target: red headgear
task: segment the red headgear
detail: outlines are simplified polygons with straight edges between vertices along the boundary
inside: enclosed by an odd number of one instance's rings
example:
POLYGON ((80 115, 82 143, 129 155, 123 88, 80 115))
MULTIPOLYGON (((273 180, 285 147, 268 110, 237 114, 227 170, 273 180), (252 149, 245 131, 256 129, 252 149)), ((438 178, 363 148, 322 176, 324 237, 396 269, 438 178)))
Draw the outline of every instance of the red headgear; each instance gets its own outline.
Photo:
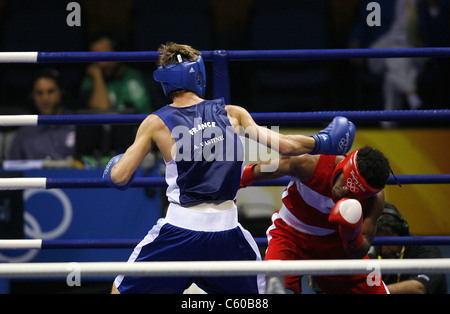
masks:
POLYGON ((364 199, 381 191, 381 189, 374 188, 367 184, 366 180, 364 178, 360 173, 357 164, 357 155, 359 150, 356 150, 349 155, 337 165, 332 175, 331 185, 333 185, 335 177, 339 172, 343 172, 346 184, 349 190, 360 199, 364 199))

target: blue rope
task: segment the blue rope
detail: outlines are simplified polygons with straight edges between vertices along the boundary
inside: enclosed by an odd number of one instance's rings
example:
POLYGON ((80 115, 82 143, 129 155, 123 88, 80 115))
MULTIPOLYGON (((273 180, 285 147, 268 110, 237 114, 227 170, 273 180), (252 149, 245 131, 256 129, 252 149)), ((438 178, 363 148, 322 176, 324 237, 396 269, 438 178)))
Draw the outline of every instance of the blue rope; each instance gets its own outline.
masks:
MULTIPOLYGON (((268 123, 272 124, 283 123, 304 123, 329 122, 337 115, 345 116, 350 120, 354 122, 396 121, 450 121, 450 109, 441 109, 439 110, 397 110, 387 111, 383 110, 377 111, 327 111, 305 112, 284 112, 262 113, 250 113, 257 123, 268 123)), ((46 115, 38 116, 38 125, 95 124, 118 124, 122 123, 129 124, 139 124, 148 116, 145 114, 107 114, 105 115, 46 115)))
POLYGON ((142 122, 148 115, 144 114, 102 114, 96 115, 42 115, 38 116, 38 125, 55 125, 94 124, 138 124, 142 122))
POLYGON ((256 50, 228 51, 228 60, 303 60, 326 59, 338 59, 361 58, 375 58, 426 57, 450 57, 450 48, 446 47, 427 47, 425 48, 414 48, 382 49, 327 49, 289 50, 256 50))
POLYGON ((450 245, 450 236, 410 236, 408 237, 375 237, 372 245, 450 245))
MULTIPOLYGON (((46 183, 46 189, 59 188, 110 188, 103 180, 102 178, 47 178, 46 183)), ((139 178, 135 178, 130 187, 157 187, 166 186, 165 178, 160 177, 143 177, 139 178)))
POLYGON ((305 123, 328 122, 332 120, 336 116, 344 116, 354 122, 366 122, 389 121, 406 121, 410 122, 415 121, 446 121, 450 120, 450 110, 446 109, 442 109, 440 110, 390 110, 368 111, 327 111, 305 112, 285 112, 263 113, 252 113, 251 115, 257 123, 305 123))
MULTIPOLYGON (((140 239, 79 239, 75 240, 61 239, 56 240, 42 240, 42 244, 41 249, 99 249, 103 248, 108 249, 119 249, 134 248, 140 241, 140 239)), ((375 237, 372 244, 376 246, 385 245, 450 245, 450 236, 410 236, 406 237, 375 237)), ((255 240, 258 246, 263 247, 268 246, 267 238, 263 237, 256 237, 255 240)))
MULTIPOLYGON (((47 178, 46 183, 46 189, 59 188, 110 188, 101 178, 47 178)), ((446 184, 450 183, 450 174, 431 174, 429 175, 395 175, 401 184, 446 184)), ((134 180, 130 187, 159 187, 166 186, 165 178, 161 177, 139 177, 134 179, 134 180)), ((288 184, 291 179, 288 177, 283 177, 279 179, 259 181, 253 184, 253 186, 284 186, 288 184)), ((393 176, 390 176, 387 182, 387 185, 396 185, 397 183, 393 176)))
POLYGON ((84 249, 88 248, 97 249, 103 248, 108 249, 133 248, 140 242, 140 240, 134 239, 116 239, 98 240, 94 239, 76 240, 58 239, 60 240, 42 240, 41 249, 84 249))
POLYGON ((139 62, 156 61, 161 53, 154 51, 137 51, 133 52, 38 52, 37 63, 52 63, 77 62, 89 62, 108 61, 139 62))
MULTIPOLYGON (((399 183, 404 184, 446 184, 450 183, 450 174, 431 174, 429 175, 395 175, 399 183)), ((255 182, 252 186, 283 186, 289 184, 290 178, 288 177, 283 177, 278 179, 255 182)), ((392 175, 388 177, 387 185, 397 185, 397 182, 392 175)))
MULTIPOLYGON (((238 50, 234 51, 216 50, 216 52, 225 53, 226 51, 228 60, 301 60, 324 59, 374 58, 427 57, 450 57, 450 47, 427 47, 425 48, 410 48, 388 49, 312 49, 302 50, 298 49, 288 50, 238 50)), ((37 63, 78 62, 112 61, 135 62, 143 62, 156 61, 160 53, 153 51, 134 51, 130 52, 38 52, 37 63)), ((206 60, 212 60, 215 51, 202 51, 202 57, 206 60)))

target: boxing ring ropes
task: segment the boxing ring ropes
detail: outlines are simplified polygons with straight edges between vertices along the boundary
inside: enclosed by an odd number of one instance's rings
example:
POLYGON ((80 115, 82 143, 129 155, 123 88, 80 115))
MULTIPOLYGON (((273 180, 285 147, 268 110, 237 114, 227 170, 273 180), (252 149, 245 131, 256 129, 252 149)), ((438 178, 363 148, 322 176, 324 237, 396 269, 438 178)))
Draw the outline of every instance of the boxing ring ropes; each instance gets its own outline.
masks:
MULTIPOLYGON (((312 275, 341 275, 361 273, 371 273, 375 266, 383 273, 397 273, 401 272, 416 273, 423 272, 450 273, 450 258, 436 259, 386 260, 334 260, 278 261, 151 262, 130 263, 118 262, 48 263, 0 263, 0 278, 66 278, 75 267, 83 277, 112 277, 118 274, 140 276, 182 276, 194 275, 223 276, 249 275, 264 274, 272 276, 279 276, 287 274, 312 275)), ((230 91, 228 65, 229 60, 304 60, 323 59, 423 57, 438 58, 450 56, 450 48, 406 48, 402 49, 336 49, 312 50, 202 51, 203 59, 213 63, 213 98, 223 97, 230 104, 230 91)), ((440 110, 344 111, 281 113, 251 113, 257 123, 298 123, 329 122, 335 115, 344 115, 354 122, 393 121, 450 121, 450 110, 440 110)), ((141 62, 157 61, 159 52, 0 52, 0 63, 51 63, 108 61, 141 62)), ((56 116, 14 115, 0 116, 0 126, 46 125, 65 124, 139 124, 147 115, 130 114, 128 115, 66 115, 56 116)), ((135 239, 77 240, 65 240, 21 239, 19 240, 0 240, 0 249, 51 249, 132 248, 139 242, 135 239)), ((0 183, 0 190, 71 188, 109 188, 100 178, 1 178, 0 183)), ((450 236, 429 236, 425 237, 375 237, 373 245, 415 244, 430 245, 450 245, 450 236)), ((450 184, 450 173, 438 175, 396 175, 400 184, 450 184)), ((165 186, 164 178, 136 178, 131 187, 165 186)), ((287 178, 257 182, 255 186, 279 186, 288 184, 287 178)), ((268 244, 265 238, 255 238, 260 247, 268 244)), ((398 184, 391 175, 387 184, 398 184)))

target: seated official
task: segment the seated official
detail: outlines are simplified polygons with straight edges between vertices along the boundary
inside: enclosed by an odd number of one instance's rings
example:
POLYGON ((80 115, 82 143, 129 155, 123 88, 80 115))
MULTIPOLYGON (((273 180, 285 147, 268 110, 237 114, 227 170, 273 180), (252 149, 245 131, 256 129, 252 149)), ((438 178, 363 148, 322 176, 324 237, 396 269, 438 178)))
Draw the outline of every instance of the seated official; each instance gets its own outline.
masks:
MULTIPOLYGON (((83 80, 81 86, 82 97, 90 109, 101 110, 117 110, 122 111, 127 109, 142 114, 148 114, 152 112, 152 107, 150 98, 141 72, 122 62, 108 62, 95 62, 89 65, 86 70, 86 76, 83 80)), ((100 35, 92 40, 90 44, 90 50, 93 52, 109 52, 116 51, 117 42, 111 37, 106 35, 100 35)))
MULTIPOLYGON (((41 125, 39 126, 26 126, 19 128, 6 158, 10 160, 40 160, 45 159, 58 160, 62 160, 73 156, 75 145, 75 127, 72 125, 41 125)), ((62 103, 62 86, 60 80, 58 71, 51 69, 45 69, 37 73, 32 83, 32 97, 36 113, 40 115, 54 115, 67 114, 62 103)))
MULTIPOLYGON (((428 273, 407 274, 382 274, 382 279, 387 286, 391 294, 447 294, 447 282, 445 274, 428 273)), ((399 245, 382 245, 384 246, 375 247, 371 255, 372 258, 384 259, 388 258, 395 259, 430 258, 442 258, 442 254, 438 247, 426 245, 411 245, 407 246, 399 245)), ((377 223, 377 231, 376 236, 411 236, 408 224, 403 218, 395 206, 386 201, 383 212, 377 223)))

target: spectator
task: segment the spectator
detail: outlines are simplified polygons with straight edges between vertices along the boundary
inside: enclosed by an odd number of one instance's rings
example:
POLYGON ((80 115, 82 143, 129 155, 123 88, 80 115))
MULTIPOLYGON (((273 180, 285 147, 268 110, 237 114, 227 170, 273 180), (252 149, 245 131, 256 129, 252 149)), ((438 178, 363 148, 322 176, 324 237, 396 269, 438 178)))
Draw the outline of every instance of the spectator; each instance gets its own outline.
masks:
MULTIPOLYGON (((81 87, 83 97, 86 101, 89 109, 106 110, 123 110, 127 108, 131 109, 137 113, 147 114, 152 111, 150 100, 141 73, 123 63, 102 61, 90 64, 87 68, 86 73, 87 75, 83 81, 81 87)), ((90 50, 94 52, 107 52, 116 50, 116 43, 111 37, 104 35, 97 37, 91 41, 90 50)))
MULTIPOLYGON (((389 290, 391 294, 447 294, 446 274, 424 273, 418 274, 382 274, 382 278, 389 290)), ((410 245, 412 246, 392 245, 386 245, 372 248, 371 258, 378 258, 405 259, 412 258, 442 258, 442 255, 438 247, 432 246, 410 245)), ((377 223, 377 236, 411 236, 408 224, 394 205, 386 202, 383 212, 377 223)))
MULTIPOLYGON (((365 9, 370 1, 362 1, 360 18, 353 31, 350 42, 350 48, 409 48, 438 45, 436 33, 437 25, 441 25, 448 15, 448 5, 445 1, 435 0, 418 1, 412 0, 380 0, 380 22, 380 26, 371 26, 366 23, 369 12, 365 9)), ((367 69, 371 75, 381 76, 383 80, 382 85, 384 106, 385 110, 401 109, 405 98, 409 109, 418 109, 422 107, 422 100, 418 92, 418 78, 428 59, 424 58, 376 58, 367 60, 367 69)), ((359 66, 364 63, 359 59, 355 61, 359 66)), ((448 24, 447 29, 442 31, 448 38, 448 24)), ((394 126, 390 123, 384 123, 385 127, 394 126)))
MULTIPOLYGON (((43 159, 62 160, 73 156, 75 144, 75 127, 72 125, 41 125, 39 126, 26 126, 19 128, 11 146, 7 159, 14 160, 37 159, 43 159)), ((32 91, 31 93, 36 113, 40 115, 54 115, 67 114, 68 112, 64 107, 62 100, 63 89, 60 79, 59 72, 53 69, 44 69, 36 74, 32 82, 32 91)))

